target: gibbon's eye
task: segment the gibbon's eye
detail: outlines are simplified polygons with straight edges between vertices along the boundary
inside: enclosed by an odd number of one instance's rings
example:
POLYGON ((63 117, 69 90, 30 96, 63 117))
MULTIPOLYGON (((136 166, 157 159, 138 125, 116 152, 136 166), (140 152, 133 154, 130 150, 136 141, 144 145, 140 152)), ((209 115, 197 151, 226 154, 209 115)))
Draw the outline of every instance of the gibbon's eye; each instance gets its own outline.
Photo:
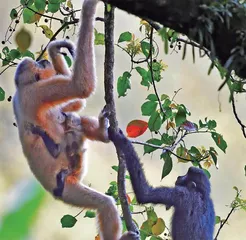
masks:
POLYGON ((51 63, 47 60, 43 59, 44 60, 41 60, 37 62, 40 68, 43 68, 50 67, 51 63))
POLYGON ((41 74, 37 73, 35 75, 35 80, 38 81, 40 80, 40 75, 41 74))

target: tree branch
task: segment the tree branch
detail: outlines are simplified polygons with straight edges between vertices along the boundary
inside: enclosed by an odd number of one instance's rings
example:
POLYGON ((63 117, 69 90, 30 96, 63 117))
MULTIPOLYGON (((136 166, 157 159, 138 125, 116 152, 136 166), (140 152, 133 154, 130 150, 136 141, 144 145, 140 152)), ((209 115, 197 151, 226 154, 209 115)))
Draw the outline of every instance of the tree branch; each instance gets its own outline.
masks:
POLYGON ((142 18, 158 22, 166 27, 170 27, 176 31, 184 34, 194 41, 200 44, 200 38, 201 36, 198 31, 202 30, 202 34, 209 34, 209 38, 205 37, 205 41, 203 41, 203 46, 210 51, 215 51, 213 54, 217 57, 222 65, 225 65, 232 55, 232 51, 238 46, 242 52, 233 58, 233 63, 229 68, 230 70, 234 70, 239 77, 246 78, 246 60, 244 52, 246 51, 246 45, 239 35, 240 35, 246 32, 246 21, 245 6, 232 0, 228 0, 226 4, 220 3, 223 1, 203 0, 102 0, 102 1, 113 5, 123 10, 142 18), (217 3, 221 9, 215 10, 208 9, 213 3, 217 3), (213 18, 206 15, 208 12, 212 14, 213 18), (204 30, 208 25, 209 21, 209 30, 204 30), (205 22, 200 16, 205 16, 205 22))
MULTIPOLYGON (((113 73, 114 63, 114 8, 112 7, 110 11, 107 10, 107 6, 105 4, 105 12, 104 16, 105 28, 105 57, 104 70, 105 68, 104 77, 105 95, 105 99, 106 103, 109 108, 110 112, 109 120, 110 122, 110 126, 117 130, 118 124, 116 117, 116 112, 113 92, 114 86, 114 77, 113 73)), ((138 230, 134 223, 133 223, 131 214, 128 203, 126 194, 125 179, 125 174, 126 168, 125 163, 124 156, 120 149, 116 147, 117 154, 119 161, 119 167, 117 180, 118 186, 119 197, 122 209, 123 215, 128 231, 138 232, 138 230)))
POLYGON ((228 221, 232 213, 234 212, 235 208, 231 208, 231 209, 225 220, 221 223, 216 235, 214 239, 215 240, 217 240, 221 230, 228 221))

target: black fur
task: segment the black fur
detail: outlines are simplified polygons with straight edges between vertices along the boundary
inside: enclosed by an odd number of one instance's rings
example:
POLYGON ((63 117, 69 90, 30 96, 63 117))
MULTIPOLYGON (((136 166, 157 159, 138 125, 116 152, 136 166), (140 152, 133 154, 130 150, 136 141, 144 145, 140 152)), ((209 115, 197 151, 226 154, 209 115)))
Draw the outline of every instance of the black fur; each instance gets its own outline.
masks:
POLYGON ((56 197, 62 197, 62 195, 64 188, 65 183, 65 179, 68 174, 68 170, 64 169, 63 169, 57 174, 56 179, 57 183, 57 187, 53 190, 53 195, 56 197))
POLYGON ((173 240, 212 240, 213 236, 215 217, 213 203, 210 197, 210 183, 207 177, 201 169, 191 167, 185 176, 178 177, 174 187, 160 187, 154 188, 148 184, 138 157, 131 142, 125 137, 122 131, 116 132, 110 127, 109 130, 109 139, 124 153, 127 167, 131 178, 131 182, 138 202, 143 204, 147 203, 164 204, 168 207, 172 206, 175 208, 172 220, 172 236, 173 240))
POLYGON ((41 128, 32 124, 31 131, 32 133, 40 136, 41 137, 42 137, 44 143, 48 151, 51 155, 53 158, 57 158, 61 152, 60 145, 55 143, 51 137, 41 128))

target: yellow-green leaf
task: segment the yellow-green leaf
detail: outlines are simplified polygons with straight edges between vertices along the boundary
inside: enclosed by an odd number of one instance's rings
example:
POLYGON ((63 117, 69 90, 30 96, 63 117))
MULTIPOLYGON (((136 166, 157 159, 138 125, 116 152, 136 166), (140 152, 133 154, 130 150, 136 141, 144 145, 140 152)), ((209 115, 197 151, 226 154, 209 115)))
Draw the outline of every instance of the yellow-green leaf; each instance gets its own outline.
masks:
POLYGON ((54 35, 52 30, 46 25, 42 25, 38 26, 41 27, 43 29, 45 36, 49 39, 51 39, 53 36, 54 35))
POLYGON ((18 47, 21 52, 25 52, 30 46, 32 41, 32 38, 30 32, 26 30, 23 28, 16 34, 15 39, 15 41, 18 47))

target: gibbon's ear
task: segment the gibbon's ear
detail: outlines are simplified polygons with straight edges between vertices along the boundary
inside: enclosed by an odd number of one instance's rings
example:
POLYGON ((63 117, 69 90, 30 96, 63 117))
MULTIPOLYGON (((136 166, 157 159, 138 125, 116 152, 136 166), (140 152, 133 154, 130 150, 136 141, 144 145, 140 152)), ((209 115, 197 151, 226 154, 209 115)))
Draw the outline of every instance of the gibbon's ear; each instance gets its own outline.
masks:
POLYGON ((188 181, 187 188, 190 190, 192 190, 196 189, 197 186, 195 182, 193 181, 189 182, 188 181))

